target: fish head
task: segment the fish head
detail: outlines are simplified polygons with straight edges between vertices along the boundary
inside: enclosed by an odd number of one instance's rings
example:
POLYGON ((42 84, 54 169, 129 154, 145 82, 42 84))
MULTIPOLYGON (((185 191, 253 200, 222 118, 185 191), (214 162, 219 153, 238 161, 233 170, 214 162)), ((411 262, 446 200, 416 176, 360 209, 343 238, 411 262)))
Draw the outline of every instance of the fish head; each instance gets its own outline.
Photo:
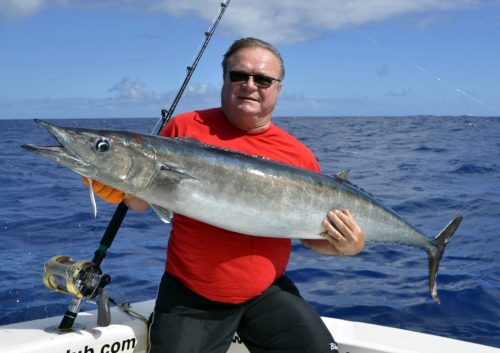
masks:
POLYGON ((40 125, 50 132, 53 137, 61 144, 57 146, 49 146, 21 145, 24 149, 59 163, 72 170, 84 176, 101 182, 127 192, 132 192, 147 185, 153 176, 155 168, 155 151, 144 141, 148 137, 139 134, 125 131, 100 130, 70 127, 60 127, 42 120, 34 120, 40 125))

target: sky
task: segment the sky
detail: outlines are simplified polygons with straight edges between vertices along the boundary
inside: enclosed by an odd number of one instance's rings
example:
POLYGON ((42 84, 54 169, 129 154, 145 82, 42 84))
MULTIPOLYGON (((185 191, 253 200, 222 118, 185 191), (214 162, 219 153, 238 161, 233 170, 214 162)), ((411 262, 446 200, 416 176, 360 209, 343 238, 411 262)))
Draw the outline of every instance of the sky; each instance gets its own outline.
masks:
MULTIPOLYGON (((284 58, 286 74, 275 116, 372 116, 453 115, 500 116, 500 0, 248 0, 231 0, 175 112, 214 107, 220 105, 221 57, 235 39, 251 36, 266 40, 276 46, 284 58)), ((169 108, 186 75, 186 67, 192 64, 207 32, 221 8, 219 0, 0 0, 0 119, 25 119, 159 117, 162 108, 169 108)))

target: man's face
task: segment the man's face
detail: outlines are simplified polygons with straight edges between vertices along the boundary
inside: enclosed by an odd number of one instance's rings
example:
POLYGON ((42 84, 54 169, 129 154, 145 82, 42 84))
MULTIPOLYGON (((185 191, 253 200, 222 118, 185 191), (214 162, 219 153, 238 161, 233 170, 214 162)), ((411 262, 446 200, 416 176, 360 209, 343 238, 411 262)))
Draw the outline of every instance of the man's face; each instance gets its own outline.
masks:
POLYGON ((280 79, 281 70, 279 61, 272 52, 260 47, 242 48, 236 52, 228 59, 224 81, 221 93, 221 100, 222 108, 228 119, 236 126, 242 129, 249 130, 256 130, 266 128, 270 123, 272 113, 276 105, 281 87, 281 83, 277 81, 273 80, 270 86, 266 87, 256 84, 254 77, 250 77, 245 81, 231 82, 229 72, 234 71, 255 75, 262 75, 276 79, 280 79))

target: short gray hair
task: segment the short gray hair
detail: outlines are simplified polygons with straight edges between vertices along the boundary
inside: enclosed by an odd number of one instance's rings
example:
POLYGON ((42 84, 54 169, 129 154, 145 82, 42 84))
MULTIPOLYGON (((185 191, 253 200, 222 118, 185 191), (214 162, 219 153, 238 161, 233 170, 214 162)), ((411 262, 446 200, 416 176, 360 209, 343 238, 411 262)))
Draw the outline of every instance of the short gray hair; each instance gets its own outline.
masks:
POLYGON ((280 80, 284 80, 285 72, 283 60, 280 54, 276 48, 269 43, 259 39, 251 37, 245 37, 237 40, 232 44, 224 55, 222 63, 223 73, 225 76, 228 61, 231 56, 236 52, 241 49, 246 48, 253 48, 258 47, 263 48, 269 51, 279 60, 281 72, 280 75, 280 80))

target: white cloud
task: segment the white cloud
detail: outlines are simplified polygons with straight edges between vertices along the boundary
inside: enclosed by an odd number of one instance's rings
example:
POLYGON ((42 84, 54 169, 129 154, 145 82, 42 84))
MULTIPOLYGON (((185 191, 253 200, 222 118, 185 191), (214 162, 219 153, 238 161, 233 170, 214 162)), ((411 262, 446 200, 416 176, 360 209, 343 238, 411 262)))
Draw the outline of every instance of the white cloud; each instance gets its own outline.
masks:
MULTIPOLYGON (((480 0, 376 0, 312 0, 308 1, 300 0, 275 1, 263 0, 231 1, 221 26, 224 31, 230 33, 234 36, 253 36, 265 38, 273 43, 280 44, 305 41, 321 34, 321 29, 337 29, 379 21, 406 14, 451 10, 475 6, 480 0)), ((215 12, 214 8, 219 1, 210 1, 188 0, 180 1, 162 0, 154 4, 154 9, 177 15, 189 12, 195 12, 201 17, 209 20, 213 19, 215 12)))
MULTIPOLYGON (((110 96, 103 98, 82 97, 66 98, 57 98, 23 99, 8 101, 0 98, 0 119, 47 118, 94 118, 117 117, 159 117, 162 106, 168 109, 177 93, 177 89, 160 93, 149 90, 142 81, 125 77, 108 89, 110 96)), ((220 88, 210 84, 194 83, 188 85, 179 103, 175 112, 188 111, 218 106, 220 102, 220 88)))
POLYGON ((32 15, 33 14, 40 10, 46 5, 44 0, 27 0, 23 1, 15 0, 0 0, 0 19, 14 20, 32 15))
MULTIPOLYGON (((289 0, 285 1, 253 0, 240 1, 235 0, 230 3, 221 23, 221 31, 232 36, 253 36, 265 38, 272 43, 279 44, 305 41, 320 35, 323 29, 337 29, 390 19, 401 15, 430 13, 473 7, 481 3, 488 4, 486 0, 343 0, 289 0)), ((180 1, 164 0, 63 0, 0 0, 0 19, 5 18, 16 19, 31 15, 48 7, 71 8, 90 8, 132 12, 137 12, 142 14, 162 11, 174 16, 181 16, 191 12, 209 21, 213 20, 220 5, 221 0, 184 0, 180 1)))
POLYGON ((398 91, 390 90, 392 91, 387 92, 387 95, 391 97, 405 97, 411 95, 413 91, 411 88, 407 88, 409 89, 406 89, 398 91))
POLYGON ((115 99, 130 101, 143 101, 156 100, 157 96, 153 92, 145 90, 145 84, 139 80, 130 80, 127 76, 121 80, 113 85, 108 91, 109 92, 114 94, 115 99))

